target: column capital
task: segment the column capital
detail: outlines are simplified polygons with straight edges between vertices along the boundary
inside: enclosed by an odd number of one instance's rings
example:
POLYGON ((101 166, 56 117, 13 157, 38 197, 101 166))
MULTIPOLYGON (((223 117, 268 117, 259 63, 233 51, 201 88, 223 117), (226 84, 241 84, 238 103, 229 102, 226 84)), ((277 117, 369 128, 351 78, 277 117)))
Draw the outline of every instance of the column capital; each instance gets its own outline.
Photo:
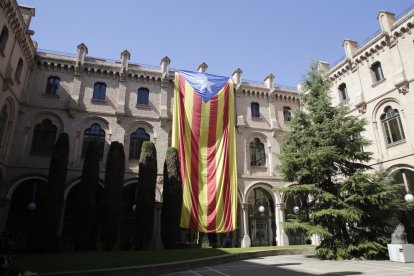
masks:
POLYGON ((242 203, 241 206, 243 210, 248 210, 248 208, 250 204, 248 203, 242 203))
POLYGON ((275 204, 275 207, 279 209, 286 209, 286 203, 279 203, 275 204))

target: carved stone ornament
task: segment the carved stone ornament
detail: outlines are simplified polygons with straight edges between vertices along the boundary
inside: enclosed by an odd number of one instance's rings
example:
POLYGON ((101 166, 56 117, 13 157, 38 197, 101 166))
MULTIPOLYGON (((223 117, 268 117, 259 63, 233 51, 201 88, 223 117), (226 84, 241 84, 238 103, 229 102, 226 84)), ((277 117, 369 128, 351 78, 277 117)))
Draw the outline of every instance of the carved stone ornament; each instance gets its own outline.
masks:
POLYGON ((358 108, 359 113, 363 113, 362 114, 366 112, 367 105, 366 102, 362 102, 356 105, 357 110, 358 108))
POLYGON ((407 81, 406 81, 396 84, 395 85, 399 92, 400 93, 404 95, 408 93, 409 91, 409 82, 407 81))
POLYGON ((406 244, 408 243, 407 238, 407 234, 405 233, 405 229, 404 225, 400 223, 400 225, 399 223, 391 236, 391 244, 406 244))

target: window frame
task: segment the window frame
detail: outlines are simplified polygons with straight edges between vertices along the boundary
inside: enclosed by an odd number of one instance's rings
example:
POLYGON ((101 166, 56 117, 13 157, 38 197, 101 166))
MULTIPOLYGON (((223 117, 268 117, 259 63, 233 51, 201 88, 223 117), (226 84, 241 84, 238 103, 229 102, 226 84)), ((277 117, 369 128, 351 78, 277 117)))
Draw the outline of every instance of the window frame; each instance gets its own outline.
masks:
POLYGON ((287 106, 284 106, 283 109, 283 114, 284 122, 288 122, 291 121, 292 117, 292 112, 291 107, 287 106))
POLYGON ((256 137, 249 144, 250 165, 252 167, 258 167, 260 168, 267 167, 266 152, 265 148, 264 143, 262 143, 260 139, 256 137), (259 155, 257 158, 257 154, 259 155), (262 163, 258 162, 262 161, 262 163))
POLYGON ((60 86, 60 81, 61 81, 59 77, 55 76, 49 76, 46 83, 45 94, 46 95, 58 95, 59 90, 60 86), (51 80, 53 80, 53 83, 51 83, 51 80))
POLYGON ((106 133, 99 123, 92 123, 89 127, 84 130, 82 138, 82 140, 81 159, 84 159, 86 155, 88 145, 90 141, 96 138, 98 140, 100 148, 100 160, 103 160, 103 158, 105 146, 106 133), (87 140, 85 140, 86 134, 87 136, 87 140), (99 129, 95 127, 98 125, 99 129), (86 133, 89 132, 91 133, 86 133))
POLYGON ((23 64, 23 59, 21 58, 20 57, 16 68, 14 77, 17 82, 20 83, 20 80, 23 68, 24 62, 23 64))
POLYGON ((257 102, 251 102, 251 118, 261 118, 260 109, 260 104, 257 102))
POLYGON ((373 63, 370 68, 371 70, 372 75, 374 83, 374 84, 382 81, 385 80, 385 75, 384 75, 382 67, 381 62, 377 61, 378 62, 373 63))
POLYGON ((347 87, 346 83, 342 83, 338 86, 338 90, 340 102, 345 102, 349 100, 349 96, 348 94, 347 87))
POLYGON ((385 141, 387 147, 402 143, 406 141, 405 133, 403 127, 400 114, 398 110, 390 106, 384 107, 384 113, 380 117, 382 127, 385 141), (397 140, 393 137, 401 137, 397 140), (399 133, 395 133, 396 130, 399 133))
POLYGON ((137 91, 137 105, 148 106, 149 104, 149 96, 150 92, 148 88, 144 87, 139 87, 137 91))
POLYGON ((106 94, 107 86, 105 82, 96 82, 94 85, 92 99, 94 101, 106 101, 106 94))
POLYGON ((47 157, 51 156, 53 151, 57 136, 58 130, 56 125, 54 125, 52 120, 48 118, 44 119, 34 127, 32 135, 32 141, 30 151, 30 155, 34 156, 47 157), (49 129, 45 128, 49 126, 51 127, 49 129), (42 143, 46 141, 43 145, 42 143), (47 139, 44 138, 47 136, 47 139))
POLYGON ((146 141, 150 141, 151 137, 149 133, 142 127, 138 127, 135 131, 130 134, 129 139, 129 149, 128 160, 133 161, 137 161, 140 159, 142 144, 146 141), (138 145, 138 150, 137 148, 138 145))

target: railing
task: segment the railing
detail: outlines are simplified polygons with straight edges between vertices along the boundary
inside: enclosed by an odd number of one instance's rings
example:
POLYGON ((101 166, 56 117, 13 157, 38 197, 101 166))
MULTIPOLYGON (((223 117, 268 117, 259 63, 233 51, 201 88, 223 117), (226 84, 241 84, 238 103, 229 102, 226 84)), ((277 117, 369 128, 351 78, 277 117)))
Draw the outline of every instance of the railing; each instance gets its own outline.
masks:
POLYGON ((331 64, 330 65, 330 69, 334 68, 343 61, 346 57, 344 54, 342 57, 338 59, 334 62, 331 64))
MULTIPOLYGON (((297 88, 292 86, 282 85, 278 84, 274 84, 275 89, 276 88, 290 90, 297 91, 297 88)), ((242 83, 251 84, 262 86, 264 86, 264 82, 256 81, 252 80, 242 79, 242 83)))
POLYGON ((364 40, 362 42, 358 43, 358 48, 362 48, 365 45, 370 41, 372 40, 381 33, 381 29, 379 30, 378 30, 372 34, 364 40))
POLYGON ((39 49, 36 51, 40 52, 45 53, 61 55, 66 56, 74 57, 78 56, 76 54, 72 54, 63 52, 55 51, 43 49, 39 49))
POLYGON ((404 11, 398 15, 396 16, 396 20, 398 20, 402 18, 406 15, 413 11, 414 11, 414 4, 412 5, 404 11))

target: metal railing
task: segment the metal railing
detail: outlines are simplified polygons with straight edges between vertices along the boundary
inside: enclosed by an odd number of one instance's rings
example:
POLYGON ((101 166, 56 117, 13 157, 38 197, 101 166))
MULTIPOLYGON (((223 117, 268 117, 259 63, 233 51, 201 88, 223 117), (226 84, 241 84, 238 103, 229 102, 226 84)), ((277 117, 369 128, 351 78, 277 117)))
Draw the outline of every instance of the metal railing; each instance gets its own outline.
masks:
POLYGON ((399 20, 413 11, 414 13, 414 4, 412 5, 404 11, 398 15, 396 16, 396 20, 399 20))
POLYGON ((50 50, 44 49, 37 49, 37 52, 49 54, 53 54, 67 56, 74 57, 78 56, 75 54, 67 53, 63 52, 50 50))

